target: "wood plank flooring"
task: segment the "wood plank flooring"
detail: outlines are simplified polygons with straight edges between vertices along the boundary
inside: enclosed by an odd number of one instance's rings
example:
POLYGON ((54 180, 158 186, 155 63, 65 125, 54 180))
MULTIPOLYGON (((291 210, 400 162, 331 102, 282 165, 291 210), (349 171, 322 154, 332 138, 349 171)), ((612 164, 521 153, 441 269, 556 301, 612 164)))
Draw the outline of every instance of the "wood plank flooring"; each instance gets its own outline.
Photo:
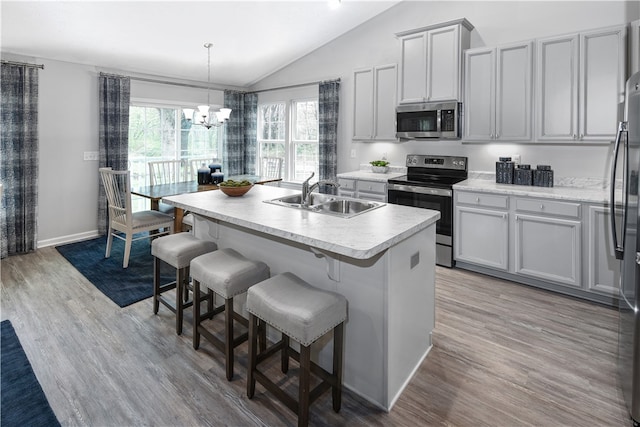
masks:
MULTIPOLYGON (((390 413, 385 413, 346 390, 340 414, 332 411, 330 393, 326 393, 311 408, 311 426, 371 425, 376 426, 628 426, 628 419, 616 375, 617 312, 610 308, 457 269, 438 268, 436 290, 436 326, 433 336, 434 348, 390 413)), ((35 372, 61 425, 121 426, 148 425, 185 426, 296 426, 296 417, 258 386, 253 400, 246 398, 246 344, 237 349, 236 375, 231 383, 225 380, 223 357, 204 339, 198 351, 192 350, 190 309, 182 336, 176 336, 173 315, 163 307, 153 316, 151 298, 122 309, 101 294, 53 248, 44 248, 33 253, 1 260, 1 318, 11 320, 35 372)), ((293 394, 298 387, 292 380, 287 385, 293 394)), ((289 373, 297 373, 294 362, 289 373)))

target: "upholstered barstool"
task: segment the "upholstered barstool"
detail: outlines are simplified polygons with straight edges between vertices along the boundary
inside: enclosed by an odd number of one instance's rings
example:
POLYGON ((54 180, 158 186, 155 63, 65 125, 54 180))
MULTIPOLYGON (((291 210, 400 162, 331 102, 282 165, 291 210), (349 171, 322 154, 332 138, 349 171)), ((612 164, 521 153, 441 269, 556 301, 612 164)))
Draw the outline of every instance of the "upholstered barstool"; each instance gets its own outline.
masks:
POLYGON ((176 314, 176 333, 181 335, 183 320, 183 311, 193 303, 188 300, 189 279, 190 275, 189 271, 191 260, 199 256, 216 250, 218 246, 214 242, 202 240, 195 237, 190 233, 178 233, 154 239, 152 243, 151 253, 154 257, 154 292, 153 296, 154 314, 158 313, 160 302, 176 314), (176 269, 176 280, 165 284, 160 284, 160 261, 164 261, 176 269), (176 292, 175 304, 166 298, 162 293, 175 288, 176 292))
POLYGON ((249 362, 247 378, 247 395, 251 399, 255 392, 255 383, 258 381, 288 407, 298 415, 298 426, 308 425, 310 404, 321 395, 324 390, 332 388, 333 409, 338 413, 341 405, 342 379, 343 328, 347 315, 347 303, 343 295, 318 289, 291 273, 282 273, 253 286, 247 291, 247 310, 249 314, 249 362), (288 370, 289 357, 293 357, 300 365, 298 401, 296 401, 258 369, 258 365, 279 350, 281 354, 281 371, 286 374, 288 370), (333 329, 333 373, 328 372, 310 360, 310 349, 312 344, 333 329), (283 333, 280 341, 259 353, 256 345, 258 329, 263 327, 258 321, 264 322, 283 333), (310 391, 310 375, 312 371, 323 381, 310 391), (290 337, 301 345, 299 353, 289 347, 290 337))
POLYGON ((231 381, 233 374, 234 359, 233 354, 234 348, 247 340, 247 332, 234 339, 234 320, 248 327, 248 321, 235 311, 233 305, 234 297, 246 292, 252 285, 269 278, 270 272, 269 268, 264 262, 251 260, 231 248, 225 248, 194 258, 191 262, 191 275, 193 279, 194 302, 193 309, 193 346, 196 351, 199 347, 201 334, 216 347, 225 354, 226 374, 227 379, 231 381), (224 341, 218 338, 201 323, 205 320, 212 318, 221 311, 225 311, 225 324, 224 341), (212 292, 218 295, 224 299, 224 305, 214 308, 212 304, 208 304, 207 312, 202 315, 200 305, 202 301, 201 291, 206 289, 208 294, 207 298, 212 302, 212 292))

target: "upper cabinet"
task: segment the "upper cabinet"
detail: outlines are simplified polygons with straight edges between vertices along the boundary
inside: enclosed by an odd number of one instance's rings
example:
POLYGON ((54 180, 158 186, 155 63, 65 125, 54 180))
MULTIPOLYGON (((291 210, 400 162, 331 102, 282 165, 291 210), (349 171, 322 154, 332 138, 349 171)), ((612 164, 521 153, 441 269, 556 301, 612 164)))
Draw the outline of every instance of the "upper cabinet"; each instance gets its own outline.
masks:
POLYGON ((619 26, 575 34, 537 40, 536 123, 536 136, 539 141, 585 141, 602 142, 614 139, 624 100, 624 91, 626 64, 626 26, 619 26))
POLYGON ((533 41, 491 48, 470 49, 465 52, 465 85, 463 105, 465 109, 464 122, 464 139, 468 141, 530 141, 532 137, 532 82, 533 60, 533 41))
POLYGON ((354 83, 353 140, 370 141, 396 141, 395 130, 395 107, 397 103, 397 68, 396 64, 388 64, 354 71, 354 83))
POLYGON ((400 75, 398 87, 399 103, 408 103, 431 102, 461 99, 462 65, 462 53, 469 48, 470 40, 470 31, 474 28, 466 19, 462 19, 438 25, 417 29, 395 34, 400 40, 401 47, 400 66, 400 75))
POLYGON ((640 20, 637 20, 630 23, 630 35, 629 50, 630 66, 630 76, 640 71, 640 20))

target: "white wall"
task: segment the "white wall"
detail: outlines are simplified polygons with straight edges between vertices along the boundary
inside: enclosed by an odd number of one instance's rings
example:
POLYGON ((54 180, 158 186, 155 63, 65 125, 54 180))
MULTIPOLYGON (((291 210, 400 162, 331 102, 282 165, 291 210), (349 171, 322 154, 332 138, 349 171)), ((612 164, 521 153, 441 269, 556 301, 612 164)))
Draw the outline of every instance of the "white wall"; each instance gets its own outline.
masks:
POLYGON ((464 17, 476 27, 471 35, 471 47, 490 46, 511 42, 627 23, 640 17, 640 3, 635 1, 626 2, 618 1, 593 2, 587 1, 549 2, 501 1, 495 2, 473 1, 432 1, 412 2, 404 1, 391 9, 258 83, 252 89, 269 88, 339 77, 341 82, 338 171, 343 172, 358 169, 359 165, 379 158, 384 154, 394 165, 403 165, 407 154, 468 155, 470 171, 493 171, 498 156, 520 154, 523 163, 552 165, 557 176, 597 177, 607 178, 607 160, 611 149, 610 145, 573 147, 564 145, 541 146, 534 144, 463 144, 459 141, 412 141, 400 143, 351 142, 352 128, 353 82, 352 73, 354 69, 399 62, 399 41, 394 37, 395 33, 464 17), (358 157, 350 158, 351 149, 355 149, 358 157))

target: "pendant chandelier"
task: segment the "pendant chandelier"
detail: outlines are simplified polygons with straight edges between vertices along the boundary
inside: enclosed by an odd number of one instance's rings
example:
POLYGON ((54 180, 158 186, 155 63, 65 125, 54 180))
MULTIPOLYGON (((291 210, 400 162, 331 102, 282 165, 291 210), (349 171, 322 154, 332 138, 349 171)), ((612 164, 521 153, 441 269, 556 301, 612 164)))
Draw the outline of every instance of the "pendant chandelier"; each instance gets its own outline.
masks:
MULTIPOLYGON (((208 68, 207 91, 207 105, 201 105, 197 107, 197 123, 208 129, 212 127, 218 127, 224 124, 229 119, 232 109, 228 108, 222 108, 218 111, 212 111, 211 107, 210 98, 211 70, 211 58, 210 51, 213 43, 205 43, 204 46, 208 52, 208 68)), ((191 108, 185 108, 183 111, 186 119, 192 122, 195 110, 191 108)))

